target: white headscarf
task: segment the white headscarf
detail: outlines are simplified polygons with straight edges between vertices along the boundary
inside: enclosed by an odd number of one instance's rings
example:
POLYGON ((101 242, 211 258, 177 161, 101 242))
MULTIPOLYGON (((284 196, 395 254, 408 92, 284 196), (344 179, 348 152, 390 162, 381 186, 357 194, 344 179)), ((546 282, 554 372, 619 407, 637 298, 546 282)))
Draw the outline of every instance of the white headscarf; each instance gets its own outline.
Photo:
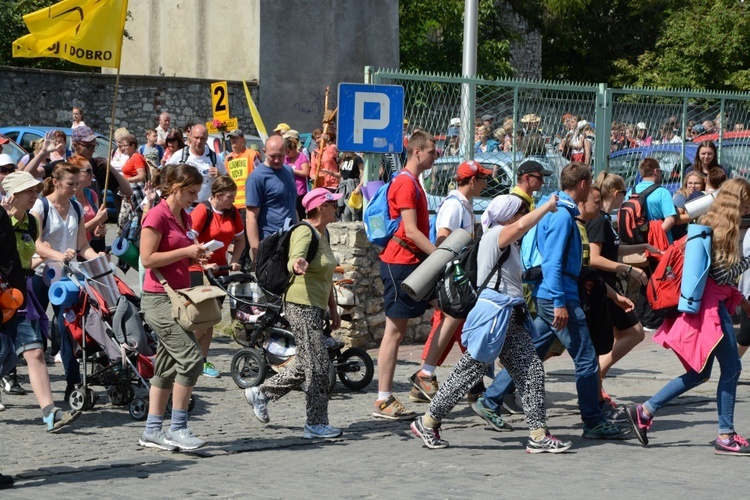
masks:
POLYGON ((481 217, 481 223, 484 231, 497 224, 505 222, 512 218, 521 209, 522 201, 519 197, 511 195, 501 195, 494 198, 481 217))

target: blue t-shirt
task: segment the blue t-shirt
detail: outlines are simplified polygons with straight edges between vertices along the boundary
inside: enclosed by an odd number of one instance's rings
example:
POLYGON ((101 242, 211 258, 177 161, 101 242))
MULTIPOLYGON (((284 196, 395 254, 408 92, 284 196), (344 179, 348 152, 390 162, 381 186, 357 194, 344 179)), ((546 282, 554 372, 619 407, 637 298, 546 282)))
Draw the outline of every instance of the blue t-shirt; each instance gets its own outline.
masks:
POLYGON ((297 221, 296 210, 297 192, 292 167, 285 164, 281 169, 275 170, 264 163, 255 168, 248 178, 246 184, 246 206, 250 208, 260 207, 258 219, 259 237, 262 239, 272 234, 282 228, 287 218, 297 221))
MULTIPOLYGON (((648 220, 663 220, 668 217, 672 216, 676 216, 677 213, 674 202, 670 193, 667 189, 662 187, 657 189, 649 195, 646 200, 647 206, 647 212, 648 220)), ((635 193, 640 193, 655 183, 652 181, 642 181, 634 187, 635 193)), ((670 243, 673 242, 671 232, 667 232, 667 236, 670 243)))

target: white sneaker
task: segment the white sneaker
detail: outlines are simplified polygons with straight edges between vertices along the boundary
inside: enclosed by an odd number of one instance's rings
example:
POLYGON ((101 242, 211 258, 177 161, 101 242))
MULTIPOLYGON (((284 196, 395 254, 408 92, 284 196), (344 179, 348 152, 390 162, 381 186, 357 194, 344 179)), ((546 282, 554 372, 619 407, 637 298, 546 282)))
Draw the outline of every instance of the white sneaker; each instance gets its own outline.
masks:
POLYGON ((150 433, 144 430, 143 434, 139 440, 139 445, 146 447, 159 449, 167 451, 174 451, 177 447, 166 439, 165 433, 161 430, 150 433))
POLYGON ((254 414, 259 421, 263 423, 268 423, 270 420, 267 409, 267 399, 259 387, 256 386, 245 389, 244 394, 246 400, 253 408, 254 414))
POLYGON ((165 433, 166 442, 182 450, 194 450, 205 445, 205 441, 199 439, 193 435, 192 430, 188 427, 174 431, 168 429, 165 433))
POLYGON ((311 425, 305 424, 303 437, 307 439, 324 438, 335 438, 341 436, 343 432, 341 429, 337 428, 327 425, 321 424, 315 425, 311 425))

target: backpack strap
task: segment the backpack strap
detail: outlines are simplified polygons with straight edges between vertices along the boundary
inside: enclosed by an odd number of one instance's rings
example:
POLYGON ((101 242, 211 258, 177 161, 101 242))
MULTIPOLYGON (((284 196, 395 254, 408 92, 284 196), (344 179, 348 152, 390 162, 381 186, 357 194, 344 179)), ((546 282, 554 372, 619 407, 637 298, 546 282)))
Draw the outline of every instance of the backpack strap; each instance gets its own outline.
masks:
POLYGON ((185 163, 187 160, 189 156, 189 146, 185 146, 181 151, 181 158, 180 163, 185 163))
POLYGON ((509 256, 512 243, 505 247, 496 263, 477 291, 477 294, 481 293, 481 291, 485 289, 493 275, 497 273, 498 279, 496 282, 494 290, 498 291, 500 280, 500 273, 502 266, 509 256))
POLYGON ((47 198, 46 197, 42 197, 41 199, 43 207, 42 220, 42 228, 46 230, 48 216, 49 212, 49 202, 47 198))
POLYGON ((207 212, 207 216, 206 220, 203 225, 198 234, 201 235, 209 228, 214 216, 214 211, 209 201, 205 200, 205 201, 201 202, 206 208, 207 212))

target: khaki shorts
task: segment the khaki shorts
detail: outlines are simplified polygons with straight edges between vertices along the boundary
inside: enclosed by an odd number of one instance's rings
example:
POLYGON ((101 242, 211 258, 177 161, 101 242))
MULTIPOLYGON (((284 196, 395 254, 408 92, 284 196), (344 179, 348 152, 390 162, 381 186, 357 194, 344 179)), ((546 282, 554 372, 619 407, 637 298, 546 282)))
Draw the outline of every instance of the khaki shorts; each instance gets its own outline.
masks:
POLYGON ((143 292, 141 306, 144 312, 145 320, 158 337, 158 344, 154 370, 155 374, 150 383, 158 388, 171 389, 174 383, 188 387, 194 386, 203 371, 203 359, 200 347, 193 333, 185 330, 174 321, 171 312, 171 303, 167 294, 143 292))

